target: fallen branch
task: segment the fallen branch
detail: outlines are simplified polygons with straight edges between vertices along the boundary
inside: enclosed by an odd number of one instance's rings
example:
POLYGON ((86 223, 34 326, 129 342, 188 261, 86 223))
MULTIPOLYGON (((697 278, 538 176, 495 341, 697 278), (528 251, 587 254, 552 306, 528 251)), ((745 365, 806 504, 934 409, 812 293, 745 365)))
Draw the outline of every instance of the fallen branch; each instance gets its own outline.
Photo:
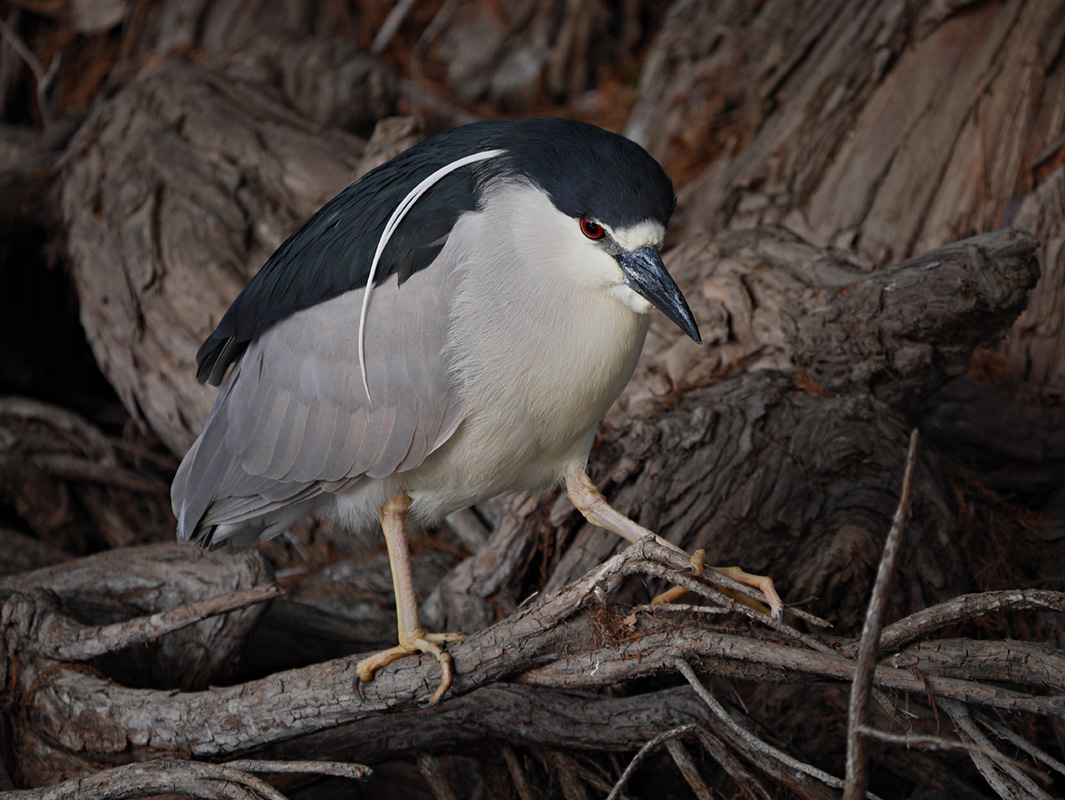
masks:
POLYGON ((872 688, 888 596, 903 534, 909 519, 914 476, 917 460, 918 434, 915 430, 911 433, 901 494, 892 527, 885 543, 860 640, 858 662, 851 688, 847 727, 846 785, 844 791, 844 800, 856 800, 866 796, 868 783, 868 758, 866 744, 859 730, 867 726, 869 715, 867 707, 872 688))
POLYGON ((86 797, 95 800, 123 800, 161 794, 173 794, 205 800, 285 800, 285 796, 252 773, 297 772, 360 779, 367 777, 372 770, 360 765, 318 761, 282 762, 243 760, 220 765, 179 759, 160 760, 131 764, 102 770, 86 777, 68 780, 56 785, 33 789, 12 791, 6 795, 11 800, 81 800, 86 797))

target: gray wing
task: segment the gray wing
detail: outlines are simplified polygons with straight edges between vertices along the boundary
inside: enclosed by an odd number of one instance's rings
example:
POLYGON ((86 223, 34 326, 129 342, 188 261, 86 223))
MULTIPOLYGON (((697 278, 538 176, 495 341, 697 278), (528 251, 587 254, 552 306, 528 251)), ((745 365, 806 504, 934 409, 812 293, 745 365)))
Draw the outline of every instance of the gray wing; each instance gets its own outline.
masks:
POLYGON ((414 468, 451 436, 461 420, 459 393, 452 384, 443 353, 450 303, 458 278, 453 269, 442 260, 398 285, 394 278, 374 288, 366 321, 366 356, 371 402, 367 400, 358 360, 357 331, 364 290, 351 291, 295 313, 271 325, 252 341, 224 384, 203 431, 183 461, 173 484, 172 499, 181 540, 193 538, 212 543, 226 537, 242 544, 274 535, 308 512, 323 492, 349 485, 360 477, 380 478, 414 468))

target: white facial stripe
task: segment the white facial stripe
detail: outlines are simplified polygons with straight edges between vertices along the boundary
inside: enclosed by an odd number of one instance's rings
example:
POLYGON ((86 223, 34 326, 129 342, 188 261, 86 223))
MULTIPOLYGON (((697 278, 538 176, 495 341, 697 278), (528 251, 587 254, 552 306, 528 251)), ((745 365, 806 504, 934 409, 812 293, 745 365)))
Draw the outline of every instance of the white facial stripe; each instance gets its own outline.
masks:
POLYGON ((656 220, 646 220, 633 226, 621 229, 614 229, 604 226, 619 245, 626 250, 633 251, 649 245, 659 248, 663 245, 665 236, 665 227, 656 220))

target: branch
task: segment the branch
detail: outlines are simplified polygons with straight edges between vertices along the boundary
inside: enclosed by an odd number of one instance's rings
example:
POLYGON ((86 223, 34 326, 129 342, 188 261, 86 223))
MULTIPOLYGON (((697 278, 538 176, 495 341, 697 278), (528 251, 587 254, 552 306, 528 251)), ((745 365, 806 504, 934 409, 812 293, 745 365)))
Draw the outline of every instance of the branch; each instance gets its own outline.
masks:
POLYGON ((945 602, 916 612, 886 627, 881 640, 881 651, 886 652, 894 651, 915 640, 929 635, 945 627, 983 616, 1009 611, 1035 610, 1065 612, 1065 592, 1031 589, 1009 589, 962 595, 945 602))
MULTIPOLYGON (((745 752, 751 751, 765 755, 784 766, 815 779, 832 788, 843 788, 843 781, 825 772, 795 758, 781 750, 765 742, 736 721, 701 683, 695 673, 685 661, 678 659, 673 662, 675 667, 683 675, 698 695, 714 714, 745 746, 745 752)), ((868 794, 876 800, 876 795, 868 794)))
POLYGON ((271 600, 283 594, 284 590, 278 583, 262 586, 257 586, 207 598, 169 611, 102 626, 85 626, 56 610, 47 614, 40 627, 40 652, 47 657, 63 661, 83 661, 105 654, 152 641, 163 635, 182 629, 208 618, 251 607, 271 600))
POLYGON ((858 729, 868 726, 868 701, 871 693, 888 596, 903 534, 909 519, 914 475, 917 460, 918 434, 916 429, 911 433, 900 499, 893 523, 885 544, 862 632, 858 662, 851 688, 848 717, 845 800, 856 800, 866 795, 868 784, 868 756, 865 741, 858 729))
POLYGON ((161 794, 175 794, 205 800, 285 800, 285 796, 250 772, 298 772, 362 779, 370 775, 370 768, 359 765, 331 762, 304 761, 287 763, 245 760, 219 765, 178 759, 160 760, 125 765, 100 771, 86 777, 73 779, 48 787, 15 791, 5 794, 11 800, 123 800, 161 794))

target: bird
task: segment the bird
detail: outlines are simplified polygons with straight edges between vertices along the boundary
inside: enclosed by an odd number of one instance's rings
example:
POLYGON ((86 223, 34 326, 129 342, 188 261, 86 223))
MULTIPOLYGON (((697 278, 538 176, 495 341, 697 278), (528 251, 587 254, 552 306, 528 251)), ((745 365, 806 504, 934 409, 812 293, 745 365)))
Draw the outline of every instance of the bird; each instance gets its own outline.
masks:
MULTIPOLYGON (((637 143, 587 122, 554 118, 475 122, 428 138, 363 176, 318 210, 271 255, 230 306, 197 353, 197 379, 221 388, 201 432, 182 460, 171 489, 179 539, 207 546, 247 547, 281 533, 312 512, 330 514, 352 531, 383 530, 392 570, 399 644, 357 662, 358 681, 369 682, 376 671, 405 654, 428 653, 438 661, 442 680, 429 702, 437 703, 453 682, 453 668, 445 646, 463 635, 425 632, 418 615, 407 542, 407 529, 434 525, 451 513, 508 491, 542 491, 563 482, 574 505, 588 520, 633 542, 654 534, 612 508, 586 473, 597 426, 630 379, 643 346, 652 309, 658 309, 697 344, 701 334, 687 302, 659 255, 676 202, 673 184, 661 165, 637 143)), ((762 588, 777 619, 782 606, 769 579, 730 568, 734 577, 762 588)))

